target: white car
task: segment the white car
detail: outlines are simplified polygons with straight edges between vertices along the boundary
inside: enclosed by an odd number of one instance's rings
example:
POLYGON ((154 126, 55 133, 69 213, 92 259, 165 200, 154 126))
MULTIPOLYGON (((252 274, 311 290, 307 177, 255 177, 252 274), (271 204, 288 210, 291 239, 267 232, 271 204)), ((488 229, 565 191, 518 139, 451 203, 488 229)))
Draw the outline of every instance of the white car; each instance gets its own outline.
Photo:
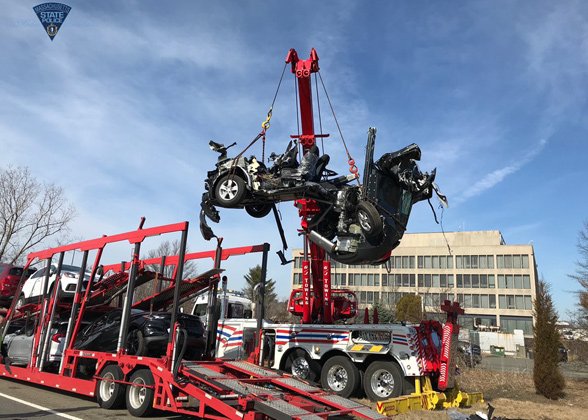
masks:
MULTIPOLYGON (((28 321, 26 325, 14 333, 6 335, 3 342, 3 348, 5 356, 7 356, 10 364, 18 366, 25 366, 29 363, 31 356, 34 331, 34 322, 28 321)), ((55 363, 61 361, 61 355, 63 351, 65 334, 67 329, 67 322, 56 322, 51 329, 49 338, 50 340, 49 353, 46 360, 50 363, 55 363)))
MULTIPOLYGON (((47 267, 43 267, 35 272, 27 279, 23 285, 22 290, 16 305, 17 308, 32 301, 37 301, 42 294, 43 283, 47 267)), ((62 265, 61 274, 60 287, 61 291, 60 296, 73 296, 75 292, 79 276, 80 267, 68 265, 62 265)), ((56 278, 56 266, 52 265, 50 269, 50 274, 47 289, 50 295, 53 290, 53 285, 56 278)), ((86 270, 83 286, 84 290, 90 278, 91 273, 86 270)))

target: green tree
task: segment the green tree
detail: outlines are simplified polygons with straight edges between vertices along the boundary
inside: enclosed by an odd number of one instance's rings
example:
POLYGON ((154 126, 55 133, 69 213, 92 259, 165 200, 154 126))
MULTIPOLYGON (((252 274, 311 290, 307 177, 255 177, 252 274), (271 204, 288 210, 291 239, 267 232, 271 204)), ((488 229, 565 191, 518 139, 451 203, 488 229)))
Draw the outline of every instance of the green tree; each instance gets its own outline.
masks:
MULTIPOLYGON (((248 273, 244 277, 246 281, 246 284, 242 290, 246 297, 251 300, 255 302, 258 300, 254 292, 255 286, 260 283, 261 279, 262 270, 260 265, 257 265, 251 268, 250 268, 248 273)), ((270 279, 266 279, 265 290, 265 304, 267 308, 274 303, 277 299, 277 295, 275 292, 275 281, 270 279)))
POLYGON ((378 316, 378 320, 380 324, 386 324, 394 322, 394 313, 392 309, 387 305, 380 302, 376 302, 372 307, 372 323, 373 321, 373 315, 377 309, 378 316))
POLYGON ((404 321, 412 323, 416 323, 420 322, 423 318, 422 305, 421 297, 418 295, 410 294, 406 294, 397 302, 396 307, 396 321, 404 321))
POLYGON ((558 367, 559 356, 560 336, 556 326, 558 316, 554 307, 548 284, 542 279, 538 281, 536 298, 534 304, 534 313, 536 322, 534 328, 534 343, 535 349, 533 378, 536 391, 542 395, 550 399, 558 399, 562 397, 565 386, 565 381, 558 367))
POLYGON ((586 320, 588 316, 588 221, 585 221, 583 227, 578 236, 577 248, 579 253, 579 258, 576 262, 576 272, 568 276, 577 281, 581 288, 579 292, 579 302, 580 310, 582 313, 579 319, 586 320))

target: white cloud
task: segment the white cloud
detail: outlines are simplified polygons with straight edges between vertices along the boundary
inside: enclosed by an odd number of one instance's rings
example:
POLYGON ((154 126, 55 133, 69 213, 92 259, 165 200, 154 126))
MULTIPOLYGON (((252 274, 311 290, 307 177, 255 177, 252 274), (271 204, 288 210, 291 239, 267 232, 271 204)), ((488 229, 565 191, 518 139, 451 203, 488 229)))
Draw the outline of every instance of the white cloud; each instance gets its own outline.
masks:
POLYGON ((540 154, 547 144, 547 139, 542 139, 528 152, 525 155, 515 162, 511 164, 493 171, 484 176, 470 187, 465 190, 462 194, 457 197, 455 201, 457 204, 461 203, 490 189, 511 175, 518 171, 540 154))

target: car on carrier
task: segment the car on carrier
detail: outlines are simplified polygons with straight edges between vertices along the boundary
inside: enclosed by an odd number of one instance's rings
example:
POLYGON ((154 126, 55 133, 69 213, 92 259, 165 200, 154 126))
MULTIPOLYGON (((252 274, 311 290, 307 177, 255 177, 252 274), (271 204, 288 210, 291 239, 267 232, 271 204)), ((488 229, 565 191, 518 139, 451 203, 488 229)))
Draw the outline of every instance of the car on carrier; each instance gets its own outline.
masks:
MULTIPOLYGON (((43 267, 32 274, 23 284, 21 293, 17 302, 16 307, 18 308, 27 303, 38 301, 42 295, 43 291, 43 282, 47 271, 47 267, 43 267)), ((79 277, 80 267, 64 264, 61 269, 60 290, 60 296, 73 298, 79 277)), ((52 294, 55 280, 57 267, 54 265, 50 265, 50 274, 47 289, 50 295, 52 294)), ((83 287, 85 288, 90 278, 91 274, 87 269, 84 278, 83 287)))
MULTIPOLYGON (((23 267, 8 264, 0 263, 0 306, 7 306, 11 303, 24 270, 23 267)), ((30 275, 35 271, 30 268, 26 274, 30 275)))
MULTIPOLYGON (((172 314, 168 312, 151 312, 133 309, 130 317, 127 338, 127 354, 139 356, 147 356, 158 357, 165 354, 169 336, 169 326, 172 314)), ((76 350, 92 350, 106 352, 116 352, 122 314, 122 309, 115 309, 97 319, 80 333, 74 345, 76 350)), ((178 321, 181 327, 186 330, 188 338, 185 356, 188 359, 199 359, 204 351, 204 326, 199 317, 191 315, 180 313, 178 317, 178 321)))
MULTIPOLYGON (((14 322, 17 331, 15 331, 6 335, 2 344, 2 351, 3 355, 7 356, 11 365, 20 366, 27 366, 31 357, 35 323, 35 319, 20 318, 14 322)), ((49 368, 54 367, 60 362, 64 346, 64 340, 67 332, 68 322, 64 320, 54 322, 49 334, 50 346, 47 360, 49 368)), ((83 322, 82 325, 87 325, 87 322, 83 322)))

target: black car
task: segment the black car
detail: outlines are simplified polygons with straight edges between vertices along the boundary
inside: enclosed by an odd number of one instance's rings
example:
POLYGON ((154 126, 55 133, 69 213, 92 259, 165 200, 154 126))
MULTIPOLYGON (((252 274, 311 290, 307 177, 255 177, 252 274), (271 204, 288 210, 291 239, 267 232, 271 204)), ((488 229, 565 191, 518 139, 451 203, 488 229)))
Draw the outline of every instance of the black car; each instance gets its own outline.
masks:
MULTIPOLYGON (((149 312, 133 309, 131 314, 127 338, 127 354, 141 356, 148 356, 157 357, 165 354, 167 344, 169 337, 169 331, 171 319, 171 313, 163 312, 149 312)), ((80 332, 74 345, 75 350, 91 350, 107 352, 116 352, 117 345, 121 322, 122 309, 116 309, 99 318, 86 328, 80 332)), ((181 327, 187 331, 188 341, 184 357, 188 359, 199 359, 204 351, 204 326, 199 317, 186 314, 179 314, 178 321, 181 327)))

